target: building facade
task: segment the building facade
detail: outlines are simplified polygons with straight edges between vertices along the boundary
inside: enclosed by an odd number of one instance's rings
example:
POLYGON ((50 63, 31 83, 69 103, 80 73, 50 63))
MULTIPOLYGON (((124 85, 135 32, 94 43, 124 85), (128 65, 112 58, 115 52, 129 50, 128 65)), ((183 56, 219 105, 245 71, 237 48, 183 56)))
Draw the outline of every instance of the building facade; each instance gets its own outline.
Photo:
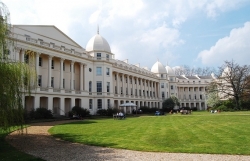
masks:
POLYGON ((13 25, 12 30, 15 48, 10 53, 11 58, 28 64, 36 70, 37 80, 34 85, 30 96, 25 96, 24 101, 24 107, 28 110, 30 110, 42 107, 49 109, 55 114, 60 115, 66 115, 75 106, 79 106, 88 109, 91 114, 96 114, 98 109, 119 108, 121 104, 129 102, 137 105, 137 107, 124 107, 122 110, 126 113, 130 113, 135 108, 139 108, 142 106, 161 108, 163 100, 168 98, 173 95, 179 99, 182 107, 197 107, 198 110, 205 110, 207 106, 206 103, 205 90, 208 83, 212 81, 213 76, 177 76, 172 68, 168 66, 164 67, 158 60, 152 67, 151 70, 135 65, 129 64, 128 61, 123 61, 115 59, 115 54, 111 52, 108 42, 98 33, 90 39, 85 48, 82 47, 54 26, 20 25, 13 25))

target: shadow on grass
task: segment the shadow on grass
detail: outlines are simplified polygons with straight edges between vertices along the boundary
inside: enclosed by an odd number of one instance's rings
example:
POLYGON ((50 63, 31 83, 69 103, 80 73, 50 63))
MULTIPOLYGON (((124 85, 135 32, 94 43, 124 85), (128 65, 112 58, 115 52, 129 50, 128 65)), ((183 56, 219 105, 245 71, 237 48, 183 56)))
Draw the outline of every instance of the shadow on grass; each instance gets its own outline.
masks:
POLYGON ((82 136, 82 135, 66 134, 55 134, 51 136, 53 136, 53 137, 62 139, 63 140, 68 141, 74 143, 84 144, 93 146, 108 147, 112 147, 118 145, 114 143, 105 143, 94 141, 84 141, 83 143, 82 136))
POLYGON ((44 160, 30 155, 20 151, 15 148, 8 143, 5 139, 5 137, 9 134, 6 132, 1 131, 0 134, 0 160, 3 161, 11 161, 15 160, 24 161, 30 160, 28 161, 44 161, 44 160))

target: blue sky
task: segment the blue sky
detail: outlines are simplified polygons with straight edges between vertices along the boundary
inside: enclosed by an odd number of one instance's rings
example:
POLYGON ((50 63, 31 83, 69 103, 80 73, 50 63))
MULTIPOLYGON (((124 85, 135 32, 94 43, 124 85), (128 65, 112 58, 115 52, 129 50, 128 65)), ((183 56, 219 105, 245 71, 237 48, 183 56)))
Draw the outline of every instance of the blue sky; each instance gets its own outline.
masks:
POLYGON ((222 65, 225 60, 233 60, 240 64, 249 64, 250 56, 250 0, 159 0, 155 1, 147 0, 81 0, 52 0, 2 0, 10 11, 12 24, 41 25, 54 25, 57 27, 83 47, 85 47, 89 39, 96 34, 99 23, 100 33, 109 43, 111 47, 111 51, 115 54, 115 58, 122 60, 128 59, 130 64, 136 64, 140 63, 140 67, 147 67, 150 69, 154 63, 158 60, 164 65, 168 65, 172 67, 186 65, 193 67, 217 67, 222 65))

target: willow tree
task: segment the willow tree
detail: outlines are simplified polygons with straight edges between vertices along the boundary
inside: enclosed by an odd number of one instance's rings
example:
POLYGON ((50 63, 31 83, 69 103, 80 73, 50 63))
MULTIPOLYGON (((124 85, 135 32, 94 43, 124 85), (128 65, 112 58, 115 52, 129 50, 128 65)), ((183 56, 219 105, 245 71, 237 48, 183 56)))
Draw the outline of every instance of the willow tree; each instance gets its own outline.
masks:
POLYGON ((8 131, 13 126, 17 126, 22 127, 24 123, 24 115, 23 98, 26 93, 30 91, 31 78, 33 74, 31 68, 25 63, 23 63, 18 60, 14 60, 10 58, 10 54, 15 50, 15 46, 12 38, 11 27, 9 19, 9 13, 7 7, 0 1, 0 130, 8 131))

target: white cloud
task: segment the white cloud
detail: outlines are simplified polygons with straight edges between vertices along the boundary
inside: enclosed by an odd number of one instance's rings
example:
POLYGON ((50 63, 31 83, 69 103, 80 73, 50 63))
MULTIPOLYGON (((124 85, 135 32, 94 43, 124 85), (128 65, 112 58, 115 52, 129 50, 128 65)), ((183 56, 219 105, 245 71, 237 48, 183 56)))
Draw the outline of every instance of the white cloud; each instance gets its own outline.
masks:
POLYGON ((172 28, 168 28, 164 26, 163 26, 147 31, 143 34, 141 36, 139 39, 139 42, 143 43, 150 47, 150 48, 154 48, 155 50, 162 46, 162 47, 166 48, 169 46, 174 46, 183 43, 183 40, 180 39, 180 32, 176 29, 172 28))
POLYGON ((208 50, 204 50, 199 53, 198 58, 199 59, 201 59, 202 63, 206 65, 220 65, 223 61, 228 60, 234 60, 238 63, 243 64, 249 64, 250 55, 249 50, 250 52, 250 22, 246 22, 242 28, 238 28, 231 30, 230 35, 221 39, 218 40, 214 46, 213 46, 208 50))

